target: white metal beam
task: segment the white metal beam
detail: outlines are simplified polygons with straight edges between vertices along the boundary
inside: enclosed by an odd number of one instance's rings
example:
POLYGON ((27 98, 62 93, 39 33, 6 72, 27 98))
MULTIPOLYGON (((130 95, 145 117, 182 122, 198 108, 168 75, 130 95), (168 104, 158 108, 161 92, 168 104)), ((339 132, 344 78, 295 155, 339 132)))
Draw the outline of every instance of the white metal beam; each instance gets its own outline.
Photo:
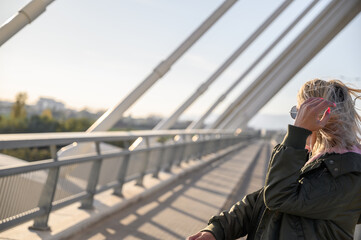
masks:
POLYGON ((106 112, 87 130, 87 132, 100 131, 104 131, 108 130, 122 117, 123 113, 139 99, 153 84, 169 71, 172 65, 195 43, 214 23, 230 9, 237 0, 226 0, 182 43, 166 60, 161 62, 146 79, 142 82, 117 105, 106 112))
POLYGON ((169 129, 175 123, 182 113, 198 99, 208 88, 227 68, 235 61, 248 46, 252 44, 255 39, 280 15, 284 10, 284 9, 288 7, 293 0, 286 0, 281 5, 271 16, 267 18, 261 26, 236 50, 217 70, 203 83, 197 89, 180 107, 178 107, 176 111, 172 113, 170 117, 166 118, 154 127, 155 130, 164 129, 169 129))
POLYGON ((22 29, 24 27, 28 24, 29 24, 33 21, 46 10, 47 6, 53 2, 55 0, 34 0, 30 2, 15 15, 3 24, 0 28, 0 46, 22 29))
MULTIPOLYGON (((235 99, 225 111, 217 118, 215 122, 214 121, 210 127, 211 128, 222 128, 226 126, 231 121, 235 118, 235 115, 237 115, 238 111, 241 107, 242 102, 250 95, 251 95, 258 85, 262 83, 267 76, 273 69, 275 66, 276 61, 274 61, 249 87, 241 93, 241 95, 235 99)), ((334 5, 336 4, 338 0, 334 0, 336 1, 331 1, 329 4, 319 15, 324 15, 327 11, 331 11, 334 5)), ((278 58, 278 60, 283 57, 286 53, 287 49, 289 49, 289 47, 281 53, 278 58)), ((311 26, 316 24, 314 19, 314 21, 301 33, 305 33, 306 30, 311 27, 311 26)), ((291 45, 290 46, 296 42, 296 40, 290 44, 291 45)))
POLYGON ((226 120, 221 123, 217 128, 234 129, 241 126, 245 126, 250 119, 307 63, 329 42, 361 11, 361 0, 338 0, 330 3, 316 18, 286 49, 256 80, 237 100, 237 104, 235 109, 226 120))
POLYGON ((200 128, 202 127, 205 120, 213 111, 227 96, 257 65, 258 63, 262 61, 265 56, 280 42, 306 14, 315 6, 318 1, 319 0, 314 0, 316 1, 311 2, 303 12, 287 27, 273 43, 258 57, 242 75, 223 93, 220 97, 205 113, 201 118, 191 124, 190 125, 187 129, 195 129, 200 128))

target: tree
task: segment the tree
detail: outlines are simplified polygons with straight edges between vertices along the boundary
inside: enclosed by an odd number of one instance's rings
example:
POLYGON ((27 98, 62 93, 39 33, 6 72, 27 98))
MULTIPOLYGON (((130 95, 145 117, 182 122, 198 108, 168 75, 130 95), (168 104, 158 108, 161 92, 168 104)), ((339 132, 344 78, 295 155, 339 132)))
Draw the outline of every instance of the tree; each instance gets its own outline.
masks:
POLYGON ((62 123, 59 128, 58 131, 63 132, 80 132, 84 131, 90 127, 94 121, 86 118, 72 118, 68 119, 63 122, 62 123))
POLYGON ((50 120, 53 119, 53 115, 51 110, 50 109, 46 109, 42 111, 41 116, 42 118, 46 118, 50 120))
POLYGON ((27 95, 25 92, 21 92, 16 95, 16 100, 12 107, 11 115, 11 119, 26 119, 27 114, 26 111, 26 105, 27 95))
POLYGON ((51 118, 48 117, 50 116, 44 115, 42 114, 41 116, 37 115, 32 115, 28 121, 28 127, 27 132, 37 133, 38 132, 56 132, 59 127, 60 123, 56 120, 51 118))

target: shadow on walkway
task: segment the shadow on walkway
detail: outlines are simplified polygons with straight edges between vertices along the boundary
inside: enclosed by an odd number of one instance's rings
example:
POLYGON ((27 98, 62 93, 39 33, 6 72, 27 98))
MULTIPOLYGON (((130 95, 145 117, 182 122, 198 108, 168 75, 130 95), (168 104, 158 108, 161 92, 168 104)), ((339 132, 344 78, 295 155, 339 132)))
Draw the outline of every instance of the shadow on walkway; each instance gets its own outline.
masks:
MULTIPOLYGON (((233 174, 251 170, 256 168, 257 162, 249 163, 250 159, 254 159, 255 154, 265 148, 262 143, 257 142, 249 145, 234 153, 191 175, 185 177, 172 184, 150 197, 132 205, 127 208, 104 219, 100 222, 79 233, 68 239, 74 240, 79 239, 101 240, 104 239, 122 239, 126 240, 137 239, 147 240, 160 239, 184 239, 185 237, 198 231, 205 226, 212 215, 219 213, 220 208, 228 197, 238 179, 232 179, 235 183, 230 184, 233 174)), ((247 172, 247 179, 251 179, 252 174, 247 172)), ((242 190, 246 190, 247 186, 243 185, 242 190)))

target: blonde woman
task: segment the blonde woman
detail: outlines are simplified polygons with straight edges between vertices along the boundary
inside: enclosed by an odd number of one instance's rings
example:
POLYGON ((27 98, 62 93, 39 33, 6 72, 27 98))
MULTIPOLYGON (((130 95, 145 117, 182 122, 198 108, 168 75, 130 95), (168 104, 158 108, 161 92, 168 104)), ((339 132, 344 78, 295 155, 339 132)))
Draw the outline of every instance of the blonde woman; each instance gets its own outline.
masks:
POLYGON ((360 125, 361 119, 355 108, 355 101, 361 93, 360 89, 351 88, 338 80, 327 81, 316 79, 304 84, 298 94, 298 105, 293 108, 290 113, 295 119, 294 125, 289 125, 287 134, 282 143, 275 147, 272 154, 264 187, 258 191, 248 195, 241 201, 235 204, 228 212, 224 212, 211 218, 207 227, 200 232, 188 238, 190 240, 236 239, 247 235, 247 239, 288 240, 301 239, 312 240, 353 239, 356 224, 361 222, 361 151, 360 140, 361 132, 360 125))

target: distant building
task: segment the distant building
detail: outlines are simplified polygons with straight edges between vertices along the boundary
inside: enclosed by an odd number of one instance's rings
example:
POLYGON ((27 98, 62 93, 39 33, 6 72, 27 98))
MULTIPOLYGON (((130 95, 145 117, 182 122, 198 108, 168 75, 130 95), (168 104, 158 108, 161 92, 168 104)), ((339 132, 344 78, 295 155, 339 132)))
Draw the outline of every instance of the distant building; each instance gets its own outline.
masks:
POLYGON ((13 102, 4 101, 0 101, 0 115, 10 115, 12 108, 13 102))
MULTIPOLYGON (((30 117, 34 115, 42 115, 43 111, 47 109, 51 110, 53 118, 61 120, 72 118, 86 118, 95 120, 99 118, 105 111, 99 111, 95 113, 90 112, 86 109, 79 111, 72 109, 66 108, 64 103, 55 100, 50 98, 41 97, 34 105, 26 105, 27 116, 30 117)), ((0 101, 0 116, 9 116, 12 110, 12 105, 13 107, 14 102, 6 101, 0 101)))
POLYGON ((37 102, 35 106, 36 107, 38 112, 40 113, 44 111, 45 109, 49 109, 52 111, 63 111, 67 108, 65 108, 65 104, 61 102, 54 100, 55 99, 41 97, 37 102))

